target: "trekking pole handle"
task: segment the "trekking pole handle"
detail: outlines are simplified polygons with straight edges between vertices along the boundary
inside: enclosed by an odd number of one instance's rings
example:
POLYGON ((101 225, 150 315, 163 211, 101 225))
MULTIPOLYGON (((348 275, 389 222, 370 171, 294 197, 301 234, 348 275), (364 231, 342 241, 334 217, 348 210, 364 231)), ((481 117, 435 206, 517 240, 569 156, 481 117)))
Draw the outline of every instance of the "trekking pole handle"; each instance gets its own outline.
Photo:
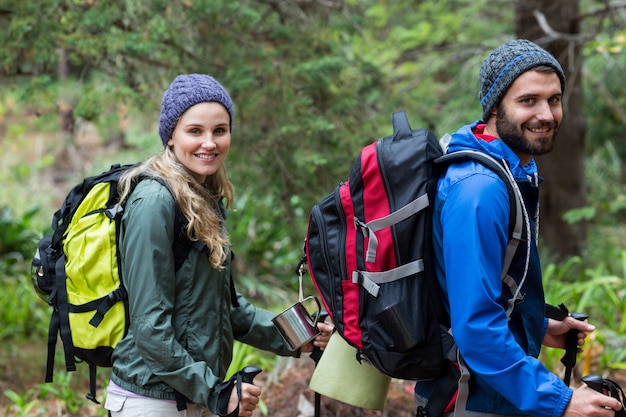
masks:
POLYGON ((245 366, 241 371, 242 377, 242 381, 246 383, 253 384, 253 381, 256 376, 262 371, 261 369, 255 366, 245 366))
POLYGON ((590 388, 600 393, 606 394, 603 390, 603 388, 604 382, 601 376, 594 374, 590 374, 592 375, 587 375, 582 378, 582 381, 590 388))
MULTIPOLYGON (((572 329, 568 331, 566 338, 566 353, 562 360, 564 365, 569 365, 573 366, 575 364, 578 347, 578 336, 579 330, 572 329)), ((582 321, 588 319, 588 315, 584 313, 575 313, 577 312, 571 314, 571 317, 577 320, 582 321)))
MULTIPOLYGON (((569 387, 569 383, 571 376, 571 371, 576 363, 576 359, 578 348, 578 335, 579 331, 575 329, 568 330, 566 337, 566 349, 565 354, 561 360, 561 361, 566 367, 566 372, 564 381, 569 387)), ((575 312, 571 314, 571 317, 577 320, 582 321, 588 319, 588 315, 584 313, 575 312)))

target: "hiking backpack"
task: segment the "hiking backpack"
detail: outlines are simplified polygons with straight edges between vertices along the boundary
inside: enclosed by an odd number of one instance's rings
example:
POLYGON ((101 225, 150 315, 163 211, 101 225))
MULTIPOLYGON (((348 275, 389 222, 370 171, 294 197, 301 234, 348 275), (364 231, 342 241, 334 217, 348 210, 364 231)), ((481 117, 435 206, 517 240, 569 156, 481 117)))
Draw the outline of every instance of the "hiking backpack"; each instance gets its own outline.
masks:
MULTIPOLYGON (((117 343, 126 335, 129 323, 127 293, 122 284, 122 273, 119 261, 119 227, 124 205, 119 203, 117 187, 119 179, 124 172, 136 165, 123 165, 115 164, 107 171, 95 176, 88 177, 71 189, 60 208, 53 214, 52 225, 53 233, 40 239, 31 267, 32 283, 37 294, 52 307, 48 339, 48 352, 45 382, 52 382, 57 338, 59 334, 63 344, 67 372, 75 371, 77 362, 87 362, 90 368, 90 391, 86 397, 96 403, 96 367, 112 367, 111 356, 117 343)), ((187 221, 176 205, 175 223, 176 237, 173 247, 176 271, 182 265, 192 247, 204 250, 203 244, 189 240, 186 233, 187 221)), ((153 178, 165 185, 164 180, 153 178)))
POLYGON ((518 188, 508 166, 481 152, 463 151, 446 154, 434 133, 426 129, 411 130, 405 111, 393 114, 393 135, 381 139, 363 148, 352 166, 348 181, 340 183, 333 192, 313 206, 309 218, 302 263, 306 261, 311 278, 339 334, 357 350, 357 359, 366 361, 385 374, 394 378, 414 380, 437 378, 446 372, 451 361, 456 361, 456 347, 449 332, 450 324, 442 301, 432 258, 432 208, 438 179, 450 163, 471 159, 479 162, 498 174, 507 186, 511 207, 509 230, 510 239, 501 279, 510 287, 514 297, 509 303, 509 316, 520 291, 507 273, 521 239, 525 213, 518 188))

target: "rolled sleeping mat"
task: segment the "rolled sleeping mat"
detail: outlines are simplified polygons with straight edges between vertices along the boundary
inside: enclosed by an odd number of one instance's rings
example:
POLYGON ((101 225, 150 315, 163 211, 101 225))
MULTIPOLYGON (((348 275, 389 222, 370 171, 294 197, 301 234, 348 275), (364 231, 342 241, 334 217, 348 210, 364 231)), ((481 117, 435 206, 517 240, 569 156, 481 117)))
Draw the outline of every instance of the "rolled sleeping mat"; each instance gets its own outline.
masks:
POLYGON ((357 358, 357 350, 346 342, 336 331, 331 336, 327 346, 314 370, 309 386, 313 391, 330 398, 358 407, 375 410, 382 410, 386 400, 392 378, 387 376, 365 361, 359 362, 357 358))

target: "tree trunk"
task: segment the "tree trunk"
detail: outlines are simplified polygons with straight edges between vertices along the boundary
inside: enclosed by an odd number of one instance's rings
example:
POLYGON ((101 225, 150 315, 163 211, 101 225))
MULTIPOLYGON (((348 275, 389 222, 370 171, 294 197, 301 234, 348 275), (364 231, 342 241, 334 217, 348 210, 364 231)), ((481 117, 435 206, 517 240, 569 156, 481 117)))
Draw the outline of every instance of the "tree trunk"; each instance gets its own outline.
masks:
POLYGON ((583 41, 578 37, 580 30, 577 19, 579 12, 579 0, 517 0, 516 5, 516 36, 532 40, 554 55, 563 67, 567 83, 563 103, 564 116, 554 150, 550 154, 536 158, 540 175, 546 179, 541 186, 541 225, 540 232, 541 242, 559 259, 580 254, 586 239, 586 224, 581 222, 571 226, 563 220, 563 214, 568 210, 584 206, 586 202, 584 159, 586 125, 583 104, 583 95, 581 77, 583 41))

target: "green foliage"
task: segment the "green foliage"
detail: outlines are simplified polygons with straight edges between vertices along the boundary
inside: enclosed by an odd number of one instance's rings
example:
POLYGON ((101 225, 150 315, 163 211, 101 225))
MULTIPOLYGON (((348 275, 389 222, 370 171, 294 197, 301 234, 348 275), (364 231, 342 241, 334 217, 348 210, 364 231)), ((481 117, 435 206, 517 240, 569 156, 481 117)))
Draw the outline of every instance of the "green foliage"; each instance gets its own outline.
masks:
MULTIPOLYGON (((569 310, 583 312, 589 315, 589 321, 597 327, 594 337, 596 342, 601 344, 603 348, 600 359, 600 369, 619 368, 625 366, 626 348, 623 343, 623 339, 626 332, 626 289, 626 250, 612 252, 619 258, 620 268, 612 273, 614 261, 610 259, 600 262, 596 265, 586 262, 581 258, 575 257, 560 265, 550 264, 544 268, 544 285, 547 302, 554 305, 565 304, 569 310)), ((546 349, 543 355, 546 364, 556 363, 555 358, 564 352, 558 350, 546 349)))
POLYGON ((626 171, 617 150, 617 144, 613 141, 605 141, 602 146, 595 148, 587 162, 586 176, 587 180, 587 187, 591 205, 595 210, 595 219, 596 223, 604 226, 614 224, 616 220, 626 220, 626 186, 622 180, 626 171))
POLYGON ((607 271, 607 266, 602 264, 591 267, 584 264, 581 258, 576 257, 572 258, 562 265, 550 264, 544 270, 544 281, 547 301, 555 305, 562 303, 568 306, 569 310, 586 312, 596 322, 622 333, 626 333, 626 321, 622 322, 622 318, 626 310, 624 286, 626 282, 626 250, 619 255, 622 265, 621 275, 616 275, 607 271))
POLYGON ((95 92, 89 91, 80 98, 74 110, 74 115, 86 121, 93 121, 99 119, 101 108, 102 110, 101 104, 98 99, 98 95, 93 93, 95 92))
POLYGON ((14 217, 12 211, 9 207, 0 207, 0 262, 5 266, 14 262, 23 263, 25 259, 27 260, 33 255, 35 247, 34 243, 38 237, 32 227, 32 219, 37 213, 39 209, 32 209, 26 213, 19 219, 14 217))
MULTIPOLYGON (((50 394, 62 402, 69 413, 77 413, 85 403, 84 392, 86 392, 88 385, 77 388, 75 384, 71 384, 75 374, 72 372, 57 372, 55 375, 55 382, 52 384, 44 384, 40 385, 40 397, 45 397, 50 394)), ((99 406, 101 412, 98 414, 104 416, 108 414, 106 410, 99 406)))
MULTIPOLYGON (((77 375, 82 378, 77 382, 74 373, 62 372, 56 372, 54 383, 39 384, 21 393, 8 389, 4 391, 4 395, 10 400, 11 404, 7 408, 5 416, 17 416, 46 415, 45 413, 54 412, 41 405, 43 400, 51 396, 59 400, 64 408, 63 412, 69 415, 78 415, 79 412, 83 411, 87 401, 82 394, 85 392, 85 386, 78 386, 78 384, 89 384, 83 375, 77 375)), ((93 407, 89 414, 104 417, 108 415, 108 411, 101 406, 97 407, 93 407)), ((102 401, 102 397, 98 400, 102 401)))
POLYGON ((459 126, 480 118, 480 107, 476 99, 478 86, 477 82, 480 63, 487 51, 498 44, 512 32, 512 9, 506 1, 487 2, 483 1, 446 0, 434 2, 413 2, 409 1, 381 2, 368 1, 364 7, 368 20, 359 36, 352 39, 352 46, 356 52, 373 65, 380 67, 390 81, 389 89, 393 98, 390 102, 391 109, 406 109, 414 125, 428 127, 440 135, 456 130, 459 126))
POLYGON ((57 375, 56 380, 54 384, 45 384, 41 385, 41 395, 44 396, 48 394, 51 394, 60 399, 70 413, 75 413, 79 411, 83 399, 79 397, 79 392, 73 387, 71 385, 73 374, 68 372, 59 372, 57 375))
POLYGON ((46 326, 44 318, 45 310, 34 294, 30 279, 30 262, 35 252, 38 235, 32 227, 32 221, 38 210, 34 209, 27 212, 20 218, 14 217, 11 209, 5 207, 0 209, 0 283, 3 289, 0 293, 0 320, 3 324, 0 328, 0 340, 20 340, 34 335, 38 336, 45 333, 46 326))
POLYGON ((10 400, 12 404, 6 410, 5 416, 24 417, 29 416, 31 411, 38 403, 37 398, 32 398, 36 396, 35 389, 27 390, 25 393, 21 394, 9 389, 4 391, 4 395, 10 400))
POLYGON ((275 362, 275 356, 268 354, 269 353, 259 351, 252 346, 236 341, 235 340, 233 348, 233 358, 224 378, 228 379, 238 371, 242 369, 246 366, 256 366, 266 371, 274 366, 275 362))
POLYGON ((304 235, 309 214, 298 208, 300 203, 297 196, 293 196, 287 204, 291 204, 296 220, 294 226, 288 223, 281 212, 276 209, 279 205, 274 196, 270 194, 258 198, 251 190, 239 195, 235 202, 235 210, 228 217, 228 227, 235 256, 236 280, 237 287, 241 292, 266 305, 270 305, 278 302, 282 305, 296 301, 297 281, 295 270, 302 255, 304 235), (294 234, 300 237, 297 241, 291 238, 294 234), (294 228, 299 229, 299 234, 294 233, 294 228))
POLYGON ((626 248, 626 186, 623 180, 625 171, 614 142, 606 141, 601 147, 597 147, 586 161, 586 180, 588 205, 564 213, 564 219, 570 223, 574 223, 583 220, 587 221, 589 226, 589 243, 585 250, 586 256, 591 259, 603 260, 611 267, 610 271, 619 270, 619 251, 626 248))
POLYGON ((595 39, 588 43, 585 49, 584 83, 585 111, 589 134, 587 138, 586 145, 589 152, 604 146, 606 141, 612 142, 618 155, 622 160, 626 160, 626 110, 626 87, 623 82, 623 75, 626 70, 626 31, 622 28, 611 26, 607 28, 608 34, 601 34, 595 39))
POLYGON ((3 289, 0 293, 0 320, 3 324, 0 328, 0 341, 5 341, 10 343, 17 342, 21 342, 32 337, 39 338, 43 341, 47 332, 50 311, 49 306, 45 304, 35 295, 34 290, 31 284, 30 277, 25 273, 17 277, 11 277, 6 275, 0 276, 0 284, 3 289))

